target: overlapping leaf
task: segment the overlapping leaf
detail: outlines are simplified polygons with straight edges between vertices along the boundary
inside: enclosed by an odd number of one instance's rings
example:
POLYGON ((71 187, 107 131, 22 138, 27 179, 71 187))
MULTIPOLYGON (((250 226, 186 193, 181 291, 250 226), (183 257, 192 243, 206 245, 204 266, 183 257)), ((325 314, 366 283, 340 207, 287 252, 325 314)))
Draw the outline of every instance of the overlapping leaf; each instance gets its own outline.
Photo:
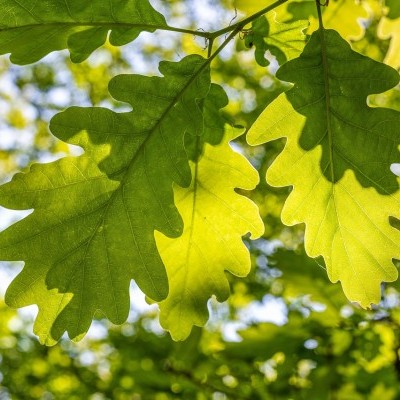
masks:
POLYGON ((285 137, 287 141, 285 148, 268 171, 267 180, 274 186, 294 186, 281 214, 284 224, 291 225, 304 222, 306 226, 305 245, 307 253, 313 257, 323 255, 331 281, 341 281, 346 295, 364 306, 380 301, 380 281, 394 281, 397 277, 397 271, 391 260, 400 256, 400 233, 389 224, 389 216, 399 216, 399 185, 397 179, 390 171, 390 165, 400 159, 398 148, 400 141, 400 113, 393 110, 367 107, 366 100, 368 95, 385 91, 396 85, 400 78, 395 70, 352 51, 349 45, 333 30, 321 30, 314 33, 301 56, 282 66, 277 75, 279 79, 296 83, 292 89, 278 97, 261 115, 249 133, 248 140, 253 145, 285 137))
POLYGON ((250 255, 241 237, 250 231, 254 239, 262 234, 264 228, 256 206, 247 198, 235 192, 235 188, 250 190, 254 188, 259 180, 257 172, 244 157, 232 150, 228 142, 237 136, 238 132, 232 129, 226 134, 222 143, 216 147, 206 144, 204 154, 196 163, 192 163, 193 179, 190 188, 182 188, 175 186, 174 190, 177 207, 184 221, 184 234, 176 239, 170 239, 156 232, 157 245, 166 267, 170 286, 169 294, 166 300, 160 303, 160 321, 163 327, 171 332, 172 337, 178 340, 183 340, 188 336, 193 325, 203 326, 208 318, 207 301, 214 294, 220 302, 226 300, 229 294, 229 285, 225 274, 226 270, 238 276, 246 276, 250 269, 250 255))
MULTIPOLYGON (((121 323, 126 319, 129 308, 129 285, 132 277, 147 295, 156 300, 162 300, 169 293, 166 272, 157 250, 153 233, 155 229, 170 237, 180 236, 183 228, 182 221, 174 204, 172 183, 187 187, 191 181, 191 173, 184 145, 184 134, 201 135, 203 128, 204 115, 198 103, 217 90, 210 91, 210 77, 206 61, 201 56, 189 56, 178 63, 162 62, 159 67, 164 77, 145 77, 137 75, 121 75, 110 81, 110 92, 116 99, 133 105, 133 112, 118 113, 102 108, 72 108, 56 116, 51 123, 51 129, 60 139, 85 148, 85 154, 76 158, 70 157, 49 164, 34 165, 28 173, 16 175, 11 182, 0 188, 0 205, 13 209, 35 209, 32 214, 0 234, 0 258, 4 260, 24 260, 25 267, 8 289, 6 298, 9 305, 18 307, 38 303, 40 311, 36 331, 43 341, 51 342, 67 330, 72 338, 86 332, 95 310, 101 310, 112 322, 121 323)), ((210 106, 220 102, 206 100, 202 101, 210 106)))
POLYGON ((309 26, 308 21, 301 20, 291 23, 280 23, 275 20, 275 14, 267 17, 260 17, 253 23, 250 33, 245 38, 245 43, 247 47, 256 46, 255 57, 258 64, 262 66, 266 66, 270 63, 265 57, 265 53, 268 49, 276 58, 280 65, 289 60, 299 56, 304 48, 306 41, 306 36, 303 31, 309 26))
POLYGON ((128 1, 116 0, 105 1, 101 0, 84 1, 80 0, 49 0, 45 1, 27 0, 2 0, 0 16, 0 54, 11 53, 11 62, 18 64, 27 64, 37 61, 52 51, 69 48, 72 60, 76 62, 84 61, 91 53, 105 42, 109 30, 112 30, 110 37, 111 44, 119 46, 134 40, 143 31, 153 32, 158 28, 167 26, 164 17, 152 8, 148 0, 132 0, 128 1))

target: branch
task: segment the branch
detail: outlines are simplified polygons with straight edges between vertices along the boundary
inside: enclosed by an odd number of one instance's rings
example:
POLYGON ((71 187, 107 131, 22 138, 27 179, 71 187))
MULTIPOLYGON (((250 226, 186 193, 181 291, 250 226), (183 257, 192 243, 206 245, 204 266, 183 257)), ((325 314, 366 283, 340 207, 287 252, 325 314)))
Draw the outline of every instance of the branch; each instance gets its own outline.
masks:
MULTIPOLYGON (((189 33, 209 39, 211 43, 214 39, 227 33, 235 31, 238 32, 245 26, 261 16, 265 14, 283 4, 289 0, 277 0, 272 4, 259 11, 244 19, 234 24, 222 29, 213 32, 197 31, 190 30, 177 28, 168 26, 168 28, 164 28, 160 27, 159 29, 174 31, 178 32, 189 33)), ((329 0, 325 3, 327 4, 329 0)))
POLYGON ((245 26, 256 19, 279 6, 287 2, 289 0, 277 0, 277 1, 270 5, 237 23, 230 26, 217 31, 213 32, 210 34, 210 38, 215 38, 229 32, 236 30, 240 31, 245 26))

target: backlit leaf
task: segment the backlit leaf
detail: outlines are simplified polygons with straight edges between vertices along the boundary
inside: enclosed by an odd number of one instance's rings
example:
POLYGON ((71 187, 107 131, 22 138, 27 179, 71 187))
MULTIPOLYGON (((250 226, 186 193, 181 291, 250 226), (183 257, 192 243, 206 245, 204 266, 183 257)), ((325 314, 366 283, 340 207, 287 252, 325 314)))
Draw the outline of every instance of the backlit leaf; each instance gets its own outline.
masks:
MULTIPOLYGON (((340 33, 345 38, 354 40, 359 39, 363 36, 364 28, 359 20, 368 18, 368 13, 363 3, 355 0, 330 0, 328 7, 322 7, 324 26, 327 28, 333 29, 340 33)), ((305 0, 301 1, 293 1, 286 3, 285 7, 277 8, 278 20, 286 21, 296 21, 302 19, 306 19, 310 21, 310 26, 307 32, 310 34, 318 29, 318 20, 315 0, 305 0)))
POLYGON ((35 209, 33 213, 0 234, 0 258, 6 260, 24 260, 25 267, 8 289, 6 299, 9 305, 19 307, 34 303, 38 304, 40 311, 35 330, 48 344, 58 339, 66 329, 72 338, 77 338, 89 328, 94 311, 99 310, 115 323, 124 323, 129 311, 129 284, 133 278, 146 294, 156 300, 163 300, 168 294, 167 276, 155 244, 154 229, 170 237, 180 236, 183 228, 182 220, 174 204, 172 183, 187 187, 192 179, 184 144, 184 135, 201 135, 203 128, 203 113, 198 103, 210 93, 210 78, 206 60, 199 56, 187 56, 180 63, 162 62, 159 68, 164 77, 145 77, 138 75, 119 75, 110 82, 109 90, 115 99, 131 104, 133 112, 118 113, 102 108, 71 108, 53 118, 50 129, 63 141, 83 147, 86 153, 81 156, 65 158, 49 164, 33 165, 28 173, 16 175, 11 182, 0 187, 1 205, 13 209, 35 209))
POLYGON ((255 13, 268 6, 271 2, 270 0, 235 0, 233 4, 238 9, 248 15, 255 13))
POLYGON ((302 55, 281 67, 277 74, 278 78, 295 84, 292 89, 278 97, 261 115, 249 132, 248 141, 254 145, 281 138, 287 137, 286 147, 267 172, 267 181, 274 186, 294 186, 281 214, 284 224, 292 225, 304 222, 306 226, 305 245, 308 255, 315 257, 320 255, 324 257, 330 279, 335 282, 340 280, 347 298, 367 307, 380 301, 380 281, 394 281, 397 277, 397 271, 391 260, 400 256, 400 233, 389 224, 389 216, 399 216, 399 186, 397 178, 390 171, 390 165, 399 160, 400 126, 400 112, 388 109, 367 107, 366 97, 370 94, 383 92, 395 86, 399 80, 398 73, 391 68, 352 51, 349 45, 333 30, 321 30, 313 34, 302 55))
POLYGON ((250 232, 253 238, 259 237, 263 232, 264 228, 256 206, 247 198, 235 192, 235 188, 250 190, 256 186, 259 179, 256 171, 243 156, 233 150, 228 143, 239 134, 235 130, 229 129, 222 143, 216 147, 206 144, 204 154, 196 163, 192 163, 193 180, 190 188, 182 188, 175 186, 174 190, 177 207, 184 221, 184 234, 176 239, 170 239, 156 232, 157 245, 166 267, 170 286, 168 298, 160 304, 160 321, 162 326, 171 332, 172 337, 177 340, 183 340, 188 336, 193 325, 203 326, 208 318, 207 301, 214 294, 220 302, 226 300, 229 295, 229 284, 225 275, 225 270, 243 278, 250 272, 250 256, 248 250, 242 241, 242 236, 250 232))
POLYGON ((255 57, 258 64, 262 66, 266 66, 270 63, 265 57, 265 53, 268 49, 276 58, 280 65, 289 60, 299 56, 304 48, 306 41, 306 35, 302 32, 309 26, 308 21, 301 20, 291 23, 280 23, 275 20, 275 14, 268 17, 262 17, 253 22, 251 32, 245 38, 246 47, 256 46, 255 57))
POLYGON ((390 39, 390 43, 388 51, 384 60, 384 62, 396 69, 400 69, 400 18, 393 20, 386 18, 381 18, 378 28, 378 35, 381 40, 390 39))
POLYGON ((365 31, 364 37, 360 40, 354 41, 350 41, 351 46, 353 50, 377 61, 383 62, 386 55, 388 51, 390 43, 390 38, 386 39, 380 39, 378 35, 379 35, 379 23, 381 19, 380 17, 373 20, 365 31))
POLYGON ((164 17, 152 8, 148 0, 132 0, 128 1, 116 0, 105 1, 101 0, 84 1, 80 0, 67 0, 63 1, 55 0, 40 1, 32 0, 2 0, 0 16, 0 54, 11 53, 11 62, 18 64, 28 64, 39 60, 52 51, 69 48, 73 62, 81 62, 105 42, 108 33, 111 29, 110 39, 111 44, 118 46, 128 43, 133 40, 143 31, 153 32, 159 27, 165 27, 166 23, 164 17))

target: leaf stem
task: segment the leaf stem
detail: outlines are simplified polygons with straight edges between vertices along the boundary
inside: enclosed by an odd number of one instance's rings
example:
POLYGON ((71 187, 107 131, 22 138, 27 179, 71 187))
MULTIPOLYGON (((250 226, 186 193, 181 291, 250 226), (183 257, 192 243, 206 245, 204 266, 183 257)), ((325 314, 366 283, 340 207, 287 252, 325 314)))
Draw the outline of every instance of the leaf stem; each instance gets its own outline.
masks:
POLYGON ((209 40, 208 38, 208 54, 207 56, 209 59, 212 54, 213 45, 214 41, 214 38, 210 38, 209 40))
POLYGON ((241 26, 237 26, 224 41, 212 55, 210 56, 205 64, 205 66, 211 62, 227 45, 240 31, 242 27, 241 26))
POLYGON ((316 0, 317 11, 318 13, 319 27, 320 29, 324 29, 323 20, 322 15, 321 6, 328 6, 329 2, 329 0, 325 0, 325 4, 324 2, 322 5, 321 0, 316 0))

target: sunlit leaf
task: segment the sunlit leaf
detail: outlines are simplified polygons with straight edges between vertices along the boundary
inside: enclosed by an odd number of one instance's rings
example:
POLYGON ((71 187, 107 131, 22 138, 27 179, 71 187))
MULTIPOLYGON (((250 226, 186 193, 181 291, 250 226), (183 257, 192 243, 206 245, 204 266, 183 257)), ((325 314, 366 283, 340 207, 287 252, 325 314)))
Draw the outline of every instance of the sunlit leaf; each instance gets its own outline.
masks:
POLYGON ((276 58, 280 65, 289 60, 299 56, 304 48, 306 41, 306 37, 303 32, 308 26, 308 21, 301 20, 291 23, 280 23, 275 20, 275 14, 268 17, 262 17, 253 22, 250 32, 245 37, 245 43, 247 47, 255 46, 255 57, 258 64, 262 66, 266 66, 270 63, 265 57, 265 52, 270 51, 276 58))
POLYGON ((268 6, 271 2, 270 0, 235 0, 234 2, 234 6, 241 11, 249 15, 254 13, 268 6))
POLYGON ((362 54, 377 61, 383 62, 390 45, 390 38, 381 39, 378 32, 379 30, 379 22, 381 21, 381 17, 376 19, 374 19, 365 31, 365 35, 362 39, 355 41, 350 41, 353 50, 362 54))
POLYGON ((379 24, 378 29, 378 36, 383 40, 390 39, 390 45, 384 61, 386 63, 394 68, 399 69, 400 67, 400 18, 393 20, 386 18, 382 18, 379 24))
MULTIPOLYGON (((325 28, 333 29, 340 33, 344 38, 356 40, 361 38, 364 32, 364 28, 359 20, 368 18, 368 13, 363 3, 355 0, 330 0, 328 6, 322 8, 323 19, 325 28)), ((289 2, 283 7, 277 9, 278 16, 278 20, 287 21, 296 21, 305 19, 310 21, 310 26, 307 32, 310 34, 318 29, 318 22, 316 4, 315 0, 306 0, 302 1, 293 1, 289 2)))
POLYGON ((243 156, 233 150, 228 143, 238 135, 238 131, 229 129, 222 143, 217 146, 206 145, 204 154, 196 163, 192 163, 193 179, 190 188, 180 188, 175 186, 175 201, 184 221, 184 231, 182 236, 176 239, 169 239, 156 232, 157 245, 167 270, 170 287, 168 298, 160 304, 160 322, 165 329, 169 330, 174 339, 183 340, 188 336, 193 325, 204 325, 208 318, 207 301, 214 294, 220 302, 226 300, 229 294, 229 284, 225 275, 225 270, 243 278, 250 272, 250 256, 248 251, 241 238, 250 231, 254 239, 263 233, 263 224, 258 214, 257 207, 247 198, 235 192, 235 188, 250 190, 255 187, 259 179, 257 173, 243 156))
POLYGON ((400 113, 393 110, 367 107, 366 100, 367 95, 390 89, 398 83, 399 75, 395 70, 352 51, 349 45, 334 30, 321 30, 313 34, 302 55, 281 67, 277 74, 278 78, 295 84, 292 89, 278 97, 261 115, 249 132, 248 141, 254 145, 284 137, 288 139, 285 148, 267 172, 267 181, 274 186, 294 186, 281 214, 284 224, 292 225, 304 222, 306 226, 305 245, 307 253, 313 257, 323 255, 330 279, 334 282, 340 280, 348 298, 366 307, 380 300, 380 281, 394 281, 397 277, 397 270, 391 260, 400 256, 400 233, 389 224, 389 216, 399 215, 399 186, 397 178, 390 170, 390 165, 399 159, 399 133, 400 113))

